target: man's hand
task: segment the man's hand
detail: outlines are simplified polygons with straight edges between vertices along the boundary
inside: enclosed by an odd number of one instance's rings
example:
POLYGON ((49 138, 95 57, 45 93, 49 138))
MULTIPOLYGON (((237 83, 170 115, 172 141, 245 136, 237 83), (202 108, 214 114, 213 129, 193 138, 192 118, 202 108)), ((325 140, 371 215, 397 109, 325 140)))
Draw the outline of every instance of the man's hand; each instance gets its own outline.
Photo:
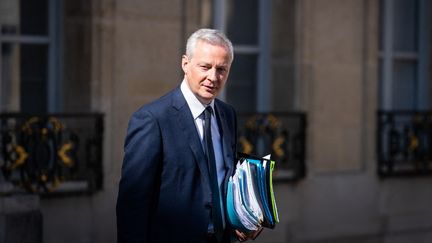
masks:
POLYGON ((242 242, 246 241, 250 239, 255 240, 258 235, 260 234, 263 229, 261 226, 258 230, 247 233, 242 232, 238 230, 235 230, 235 235, 236 233, 237 239, 241 242, 242 242))

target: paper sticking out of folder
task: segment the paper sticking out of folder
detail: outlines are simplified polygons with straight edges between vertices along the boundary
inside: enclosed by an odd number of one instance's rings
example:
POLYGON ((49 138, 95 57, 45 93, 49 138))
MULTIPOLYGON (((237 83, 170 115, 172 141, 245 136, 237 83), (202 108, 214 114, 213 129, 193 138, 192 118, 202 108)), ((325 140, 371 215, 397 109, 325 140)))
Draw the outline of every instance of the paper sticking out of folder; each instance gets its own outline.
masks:
POLYGON ((274 169, 275 161, 270 160, 270 155, 260 158, 244 154, 242 154, 238 161, 234 175, 229 178, 226 207, 229 221, 231 225, 235 228, 245 232, 258 230, 260 227, 273 228, 279 221, 275 197, 273 190, 272 174, 274 169))

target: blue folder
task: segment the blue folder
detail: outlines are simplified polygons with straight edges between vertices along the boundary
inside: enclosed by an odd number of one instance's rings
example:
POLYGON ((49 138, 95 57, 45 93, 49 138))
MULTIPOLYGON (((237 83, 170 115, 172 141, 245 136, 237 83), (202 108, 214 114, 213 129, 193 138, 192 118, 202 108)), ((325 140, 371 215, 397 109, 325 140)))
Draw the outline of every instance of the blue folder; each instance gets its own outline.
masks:
POLYGON ((229 223, 235 228, 240 230, 244 232, 246 232, 248 231, 243 225, 240 221, 239 217, 235 209, 234 203, 233 186, 232 178, 230 178, 228 183, 227 196, 227 211, 229 223))
POLYGON ((264 167, 262 163, 262 161, 254 159, 248 159, 246 160, 250 163, 255 164, 258 169, 258 178, 259 176, 258 182, 259 180, 260 195, 262 202, 264 210, 264 214, 267 221, 265 225, 270 227, 274 225, 274 222, 272 214, 270 208, 270 204, 268 200, 269 191, 266 186, 268 183, 267 184, 267 179, 265 175, 264 167))

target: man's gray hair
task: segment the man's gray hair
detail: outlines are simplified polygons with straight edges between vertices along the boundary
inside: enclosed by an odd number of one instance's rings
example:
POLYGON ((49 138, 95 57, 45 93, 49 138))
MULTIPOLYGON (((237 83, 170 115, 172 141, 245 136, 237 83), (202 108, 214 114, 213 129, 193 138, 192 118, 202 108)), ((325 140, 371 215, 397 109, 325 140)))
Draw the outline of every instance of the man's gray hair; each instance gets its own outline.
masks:
POLYGON ((231 42, 226 36, 225 34, 218 30, 214 29, 208 29, 204 28, 196 31, 188 38, 186 48, 186 54, 188 58, 192 58, 198 41, 201 41, 214 45, 222 46, 229 51, 230 63, 232 62, 234 57, 233 50, 233 46, 231 42))

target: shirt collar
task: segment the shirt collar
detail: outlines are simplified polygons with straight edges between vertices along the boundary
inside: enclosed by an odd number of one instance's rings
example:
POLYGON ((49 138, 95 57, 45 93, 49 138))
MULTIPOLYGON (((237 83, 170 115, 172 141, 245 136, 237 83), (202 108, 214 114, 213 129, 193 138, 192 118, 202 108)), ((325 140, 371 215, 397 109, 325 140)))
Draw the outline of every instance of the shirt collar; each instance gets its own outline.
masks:
MULTIPOLYGON (((203 105, 193 93, 190 88, 186 80, 183 80, 180 87, 181 91, 182 92, 191 111, 194 120, 200 116, 203 112, 205 109, 207 105, 203 105)), ((212 108, 214 111, 214 100, 212 100, 210 104, 209 104, 212 108)))

